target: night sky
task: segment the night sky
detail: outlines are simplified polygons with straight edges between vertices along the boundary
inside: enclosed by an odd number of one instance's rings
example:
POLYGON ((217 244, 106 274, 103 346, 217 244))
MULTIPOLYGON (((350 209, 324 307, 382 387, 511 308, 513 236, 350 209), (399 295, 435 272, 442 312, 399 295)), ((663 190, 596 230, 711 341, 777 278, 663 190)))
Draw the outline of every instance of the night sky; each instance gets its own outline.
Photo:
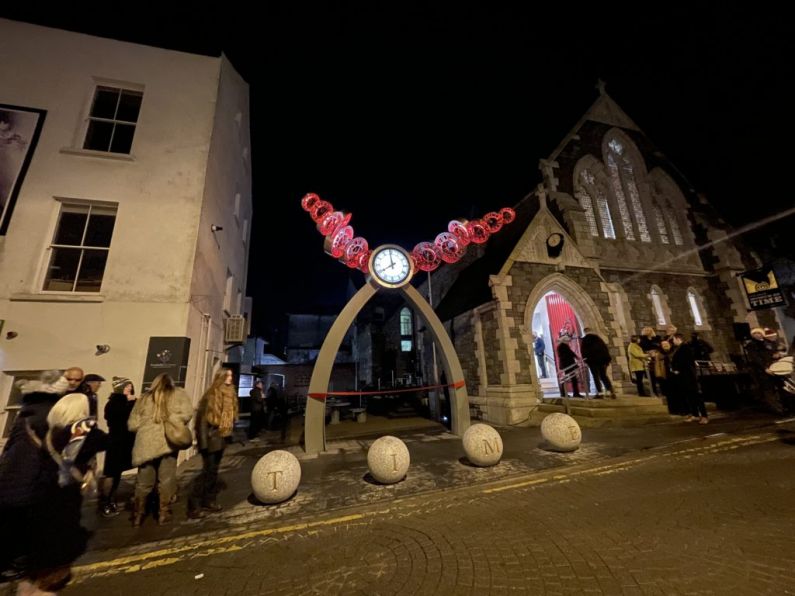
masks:
POLYGON ((268 337, 282 313, 334 307, 343 302, 350 271, 322 253, 322 239, 298 201, 309 190, 353 213, 353 228, 373 245, 389 241, 411 248, 419 240, 432 240, 452 217, 480 215, 491 209, 516 203, 539 183, 538 160, 547 156, 597 97, 596 80, 605 79, 608 93, 730 222, 738 226, 793 206, 790 172, 795 44, 790 21, 775 13, 748 14, 748 7, 676 10, 640 12, 639 4, 622 12, 603 3, 598 14, 580 12, 573 4, 554 9, 529 3, 523 8, 500 8, 498 3, 455 2, 333 3, 314 5, 294 1, 261 3, 261 17, 231 2, 190 9, 113 8, 101 22, 97 10, 72 6, 39 12, 30 8, 0 7, 1 16, 124 40, 211 55, 224 51, 251 86, 255 210, 248 294, 255 296, 254 327, 268 337))

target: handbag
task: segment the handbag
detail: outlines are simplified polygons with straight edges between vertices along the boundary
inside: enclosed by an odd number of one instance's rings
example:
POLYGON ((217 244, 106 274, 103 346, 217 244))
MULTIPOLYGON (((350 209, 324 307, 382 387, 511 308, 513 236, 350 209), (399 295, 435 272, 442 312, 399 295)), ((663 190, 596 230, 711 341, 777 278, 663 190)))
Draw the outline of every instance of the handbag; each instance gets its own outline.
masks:
POLYGON ((170 446, 178 450, 186 449, 192 446, 193 442, 193 436, 191 431, 186 424, 179 422, 174 422, 171 418, 167 418, 164 422, 165 435, 166 439, 170 446))

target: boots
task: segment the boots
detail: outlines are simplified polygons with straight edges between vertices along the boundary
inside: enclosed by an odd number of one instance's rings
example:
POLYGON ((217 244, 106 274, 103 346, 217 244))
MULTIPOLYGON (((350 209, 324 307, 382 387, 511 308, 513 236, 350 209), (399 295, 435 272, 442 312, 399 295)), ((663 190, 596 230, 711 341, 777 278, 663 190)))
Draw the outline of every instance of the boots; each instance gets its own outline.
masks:
POLYGON ((131 519, 133 527, 140 527, 145 513, 145 509, 146 499, 142 498, 136 497, 133 502, 133 510, 131 519))
POLYGON ((158 520, 158 524, 162 526, 167 524, 171 522, 172 518, 172 513, 170 505, 169 499, 164 499, 163 500, 161 496, 160 504, 158 520))

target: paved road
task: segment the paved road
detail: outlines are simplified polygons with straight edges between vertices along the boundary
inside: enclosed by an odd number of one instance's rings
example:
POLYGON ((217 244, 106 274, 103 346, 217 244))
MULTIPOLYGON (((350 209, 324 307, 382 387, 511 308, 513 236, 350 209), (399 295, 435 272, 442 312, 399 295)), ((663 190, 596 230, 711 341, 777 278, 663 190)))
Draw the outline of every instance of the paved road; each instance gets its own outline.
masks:
POLYGON ((107 558, 76 568, 76 580, 63 594, 483 594, 795 594, 795 428, 782 426, 718 437, 498 481, 490 484, 443 491, 293 520, 225 529, 215 533, 109 552, 107 558))

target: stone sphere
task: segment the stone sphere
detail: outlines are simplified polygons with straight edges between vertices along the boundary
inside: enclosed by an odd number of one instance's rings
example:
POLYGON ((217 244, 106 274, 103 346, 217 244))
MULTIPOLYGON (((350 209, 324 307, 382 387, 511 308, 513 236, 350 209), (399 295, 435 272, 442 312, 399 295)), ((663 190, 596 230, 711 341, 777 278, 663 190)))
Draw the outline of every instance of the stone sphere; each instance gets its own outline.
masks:
POLYGON ((569 415, 562 413, 554 413, 545 417, 541 425, 541 432, 543 437, 553 449, 560 451, 572 451, 577 449, 581 442, 582 437, 581 430, 577 422, 569 415))
POLYGON ((467 457, 472 464, 483 467, 492 466, 499 462, 503 453, 503 443, 500 434, 492 427, 485 424, 480 423, 470 426, 465 432, 463 438, 463 446, 467 457))
POLYGON ((266 454, 256 463, 251 475, 251 484, 253 492, 259 501, 266 504, 273 504, 281 502, 292 496, 296 491, 301 479, 301 469, 299 461, 292 453, 282 450, 275 450, 266 454))
POLYGON ((408 449, 403 441, 393 436, 385 436, 378 439, 370 446, 367 456, 368 468, 374 479, 383 484, 390 484, 398 482, 406 476, 410 463, 410 457, 408 449))

